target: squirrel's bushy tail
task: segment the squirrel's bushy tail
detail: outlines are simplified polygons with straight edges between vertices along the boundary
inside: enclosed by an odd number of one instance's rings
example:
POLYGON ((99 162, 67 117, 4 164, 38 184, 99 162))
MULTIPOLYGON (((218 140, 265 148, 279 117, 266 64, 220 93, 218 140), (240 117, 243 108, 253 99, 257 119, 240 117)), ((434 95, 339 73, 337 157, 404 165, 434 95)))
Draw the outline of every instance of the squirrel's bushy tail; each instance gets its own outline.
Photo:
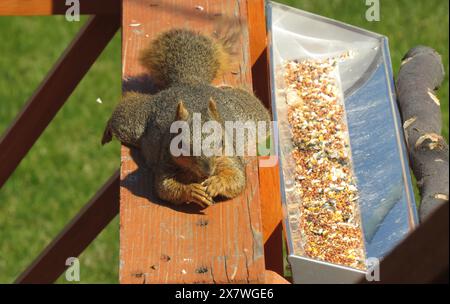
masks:
POLYGON ((209 83, 218 76, 229 68, 230 60, 235 43, 239 37, 239 31, 235 30, 229 30, 225 32, 215 31, 214 37, 210 37, 190 30, 182 29, 174 29, 160 34, 142 54, 140 59, 143 66, 149 69, 156 81, 163 85, 169 85, 173 83, 199 83, 204 82, 209 83))

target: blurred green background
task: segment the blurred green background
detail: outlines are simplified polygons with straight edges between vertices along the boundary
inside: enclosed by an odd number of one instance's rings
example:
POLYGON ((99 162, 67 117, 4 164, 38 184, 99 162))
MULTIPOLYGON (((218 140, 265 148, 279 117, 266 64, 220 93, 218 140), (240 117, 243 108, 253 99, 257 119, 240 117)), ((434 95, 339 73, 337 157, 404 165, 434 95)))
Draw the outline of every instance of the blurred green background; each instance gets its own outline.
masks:
MULTIPOLYGON (((100 141, 104 126, 121 94, 121 41, 118 33, 37 142, 5 185, 0 191, 0 283, 11 283, 33 260, 57 234, 119 166, 120 145, 116 142, 102 147, 100 141), (99 97, 103 103, 95 102, 99 97)), ((445 0, 381 0, 381 22, 368 22, 365 18, 365 0, 285 0, 280 2, 377 32, 389 37, 393 64, 396 75, 402 57, 411 47, 421 44, 433 47, 442 55, 447 75, 444 83, 438 94, 442 104, 443 122, 443 134, 448 141, 448 74, 449 2, 445 0)), ((4 132, 56 60, 87 18, 83 16, 81 22, 68 23, 62 16, 56 17, 0 17, 0 133, 4 132)), ((80 257, 81 283, 118 283, 119 225, 117 217, 97 238, 80 257)), ((63 275, 57 282, 66 283, 63 275)))

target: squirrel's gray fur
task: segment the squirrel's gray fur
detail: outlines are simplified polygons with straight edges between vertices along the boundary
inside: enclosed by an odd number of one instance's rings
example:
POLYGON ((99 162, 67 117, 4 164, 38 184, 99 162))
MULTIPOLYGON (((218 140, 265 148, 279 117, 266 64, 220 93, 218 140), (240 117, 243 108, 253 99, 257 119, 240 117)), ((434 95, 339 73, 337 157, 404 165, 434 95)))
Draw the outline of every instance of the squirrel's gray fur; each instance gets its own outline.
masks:
MULTIPOLYGON (((227 53, 228 47, 221 45, 220 41, 188 30, 177 29, 161 34, 141 56, 141 61, 166 89, 153 95, 130 92, 125 94, 123 100, 117 107, 108 123, 102 143, 108 142, 113 135, 123 143, 140 149, 149 167, 153 169, 157 175, 163 176, 162 180, 157 178, 156 189, 159 197, 179 204, 185 200, 199 201, 185 193, 175 197, 165 192, 185 191, 184 185, 189 186, 190 183, 200 183, 216 173, 223 181, 228 180, 213 169, 221 166, 215 164, 215 157, 192 157, 181 161, 170 155, 169 146, 174 134, 170 134, 170 125, 179 118, 181 110, 192 118, 192 113, 200 113, 202 122, 213 120, 220 122, 229 121, 253 122, 264 121, 270 124, 270 115, 260 101, 252 94, 240 88, 224 87, 214 87, 210 83, 228 63, 227 53), (176 191, 166 185, 165 177, 176 184, 176 191)), ((210 192, 232 198, 245 188, 245 168, 241 157, 220 158, 220 162, 228 164, 236 176, 229 177, 230 184, 234 178, 238 184, 229 186, 224 184, 216 187, 220 190, 210 192)), ((205 187, 206 194, 201 199, 208 198, 208 191, 205 187)), ((229 42, 229 39, 221 39, 229 42)))

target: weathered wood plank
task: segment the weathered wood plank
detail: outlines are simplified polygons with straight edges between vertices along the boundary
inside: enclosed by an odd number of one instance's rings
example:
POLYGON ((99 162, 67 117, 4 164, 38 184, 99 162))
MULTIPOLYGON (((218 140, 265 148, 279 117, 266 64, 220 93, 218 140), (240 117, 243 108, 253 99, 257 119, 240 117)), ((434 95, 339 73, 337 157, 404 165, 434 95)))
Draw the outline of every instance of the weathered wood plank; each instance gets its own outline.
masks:
MULTIPOLYGON (((266 268, 274 271, 281 275, 283 274, 282 228, 281 221, 282 217, 280 183, 280 177, 278 169, 278 162, 272 167, 260 167, 259 171, 261 203, 261 213, 263 229, 263 238, 265 245, 265 256, 266 268)), ((264 0, 253 0, 248 2, 248 13, 249 33, 251 62, 252 64, 253 90, 256 96, 271 110, 268 61, 267 52, 267 39, 264 0)))
MULTIPOLYGON (((252 66, 253 90, 258 98, 263 101, 267 108, 271 111, 270 94, 269 87, 267 55, 266 49, 267 43, 267 38, 265 25, 264 4, 264 0, 254 0, 249 2, 249 13, 248 17, 249 27, 250 55, 252 66)), ((260 187, 262 203, 262 213, 264 241, 267 240, 280 222, 282 217, 281 210, 281 197, 279 189, 279 179, 278 164, 276 163, 271 167, 261 167, 259 171, 260 177, 260 187)))
MULTIPOLYGON (((121 191, 120 216, 121 220, 120 243, 120 283, 179 283, 183 282, 198 283, 255 283, 264 281, 264 265, 258 171, 256 159, 247 166, 248 185, 244 194, 233 200, 217 204, 200 212, 192 206, 174 208, 155 199, 152 193, 152 177, 149 170, 142 165, 139 154, 135 151, 122 146, 121 191)), ((236 58, 236 69, 217 80, 216 84, 240 85, 251 89, 251 65, 248 48, 247 13, 247 1, 227 0, 198 0, 194 1, 170 0, 160 1, 130 0, 123 2, 123 68, 124 88, 131 88, 151 92, 152 85, 145 82, 145 72, 138 62, 139 51, 148 44, 153 37, 162 31, 175 27, 185 27, 195 29, 205 33, 211 33, 219 18, 239 18, 243 26, 240 53, 236 58)))
MULTIPOLYGON (((69 7, 66 4, 66 0, 2 0, 0 3, 0 16, 21 16, 44 15, 64 15, 69 7)), ((121 0, 79 0, 80 6, 80 14, 120 14, 121 4, 121 0)))

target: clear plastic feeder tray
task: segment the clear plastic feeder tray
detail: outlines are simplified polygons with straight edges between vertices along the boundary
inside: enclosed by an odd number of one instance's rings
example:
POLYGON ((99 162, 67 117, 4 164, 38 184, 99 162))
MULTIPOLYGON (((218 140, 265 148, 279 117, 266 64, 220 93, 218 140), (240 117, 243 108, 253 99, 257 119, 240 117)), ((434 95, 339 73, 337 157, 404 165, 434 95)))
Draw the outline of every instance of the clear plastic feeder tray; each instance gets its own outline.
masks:
POLYGON ((296 175, 295 162, 291 155, 295 145, 292 139, 292 127, 288 120, 288 103, 284 91, 287 85, 284 77, 286 61, 318 60, 336 57, 349 52, 353 55, 338 62, 336 69, 348 132, 351 167, 358 193, 357 206, 365 259, 374 258, 381 260, 417 225, 417 216, 402 127, 396 100, 387 38, 381 35, 286 6, 271 2, 266 5, 267 22, 269 37, 269 46, 273 108, 274 117, 278 124, 280 166, 285 222, 285 228, 287 232, 289 257, 295 283, 352 283, 364 278, 365 270, 338 264, 312 257, 303 251, 304 233, 300 223, 311 219, 302 219, 302 210, 296 206, 303 204, 295 185, 296 175))

